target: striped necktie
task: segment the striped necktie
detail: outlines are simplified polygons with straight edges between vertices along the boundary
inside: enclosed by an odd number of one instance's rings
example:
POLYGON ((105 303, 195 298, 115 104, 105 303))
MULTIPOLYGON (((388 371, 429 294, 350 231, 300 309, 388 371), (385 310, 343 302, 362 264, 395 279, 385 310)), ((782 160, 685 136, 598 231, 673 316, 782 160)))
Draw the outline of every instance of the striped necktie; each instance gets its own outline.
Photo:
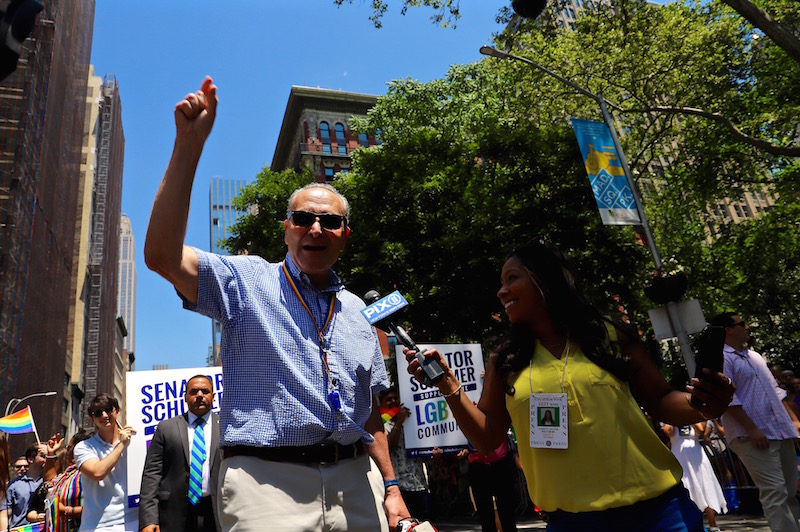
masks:
POLYGON ((206 448, 204 431, 203 426, 205 422, 202 418, 196 418, 193 439, 191 450, 188 499, 193 505, 197 504, 202 494, 203 465, 206 459, 206 448))

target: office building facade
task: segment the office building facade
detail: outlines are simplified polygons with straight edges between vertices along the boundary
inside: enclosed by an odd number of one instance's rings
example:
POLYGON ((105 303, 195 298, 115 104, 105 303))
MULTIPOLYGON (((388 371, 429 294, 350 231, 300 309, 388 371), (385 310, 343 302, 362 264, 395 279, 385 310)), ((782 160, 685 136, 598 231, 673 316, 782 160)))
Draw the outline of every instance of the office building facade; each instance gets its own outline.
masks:
MULTIPOLYGON (((100 392, 113 393, 121 402, 124 398, 124 389, 119 389, 115 374, 122 366, 127 370, 127 360, 122 360, 116 347, 118 323, 117 316, 117 296, 123 166, 124 158, 124 135, 121 117, 121 103, 118 85, 115 78, 107 75, 103 80, 99 91, 97 120, 87 138, 90 142, 95 138, 96 163, 91 204, 91 219, 87 265, 87 289, 86 310, 87 322, 85 326, 82 385, 85 396, 90 399, 100 392)), ((88 420, 84 420, 83 425, 89 426, 88 420)))
POLYGON ((118 268, 117 312, 124 320, 127 332, 123 342, 123 347, 127 357, 135 353, 136 307, 136 284, 137 280, 136 265, 136 251, 134 235, 129 217, 123 213, 120 220, 120 242, 118 268))
MULTIPOLYGON (((77 211, 86 92, 95 6, 94 0, 53 0, 45 2, 29 39, 25 41, 16 71, 0 82, 0 404, 6 405, 13 399, 48 391, 58 392, 55 396, 34 397, 21 403, 20 408, 31 405, 38 429, 46 437, 57 431, 65 431, 71 403, 71 349, 67 339, 74 243, 74 230, 77 211)), ((12 441, 13 455, 19 455, 17 445, 30 444, 32 435, 28 438, 16 438, 12 441)))

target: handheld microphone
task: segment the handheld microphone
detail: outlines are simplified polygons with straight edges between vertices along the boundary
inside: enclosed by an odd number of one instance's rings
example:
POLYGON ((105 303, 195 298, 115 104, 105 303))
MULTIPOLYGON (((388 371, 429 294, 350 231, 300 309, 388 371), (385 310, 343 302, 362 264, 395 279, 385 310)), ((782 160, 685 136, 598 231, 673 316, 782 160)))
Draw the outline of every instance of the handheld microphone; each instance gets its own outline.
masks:
POLYGON ((385 331, 387 328, 392 331, 400 342, 407 348, 416 352, 415 357, 423 370, 423 383, 428 386, 433 385, 444 377, 444 371, 437 361, 424 357, 422 351, 404 329, 393 320, 389 316, 409 304, 397 290, 382 299, 376 290, 371 290, 365 294, 364 299, 368 306, 361 311, 369 323, 385 331))

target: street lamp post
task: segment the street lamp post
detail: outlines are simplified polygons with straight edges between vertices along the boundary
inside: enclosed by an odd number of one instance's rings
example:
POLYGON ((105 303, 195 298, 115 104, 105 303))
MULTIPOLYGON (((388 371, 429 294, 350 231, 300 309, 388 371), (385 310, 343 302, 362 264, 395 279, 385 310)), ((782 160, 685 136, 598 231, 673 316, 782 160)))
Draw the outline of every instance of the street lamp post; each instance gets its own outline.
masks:
MULTIPOLYGON (((595 100, 599 106, 611 136, 627 182, 633 196, 637 211, 656 269, 662 268, 662 260, 655 244, 651 230, 643 209, 641 199, 634 181, 610 114, 607 107, 607 102, 600 93, 595 94, 568 79, 529 59, 504 52, 485 45, 480 48, 480 54, 501 59, 512 59, 526 64, 546 74, 571 87, 581 94, 595 100)), ((681 322, 676 302, 666 303, 669 320, 676 335, 689 375, 693 376, 695 372, 695 364, 694 355, 690 345, 688 336, 681 322)))
POLYGON ((35 397, 39 397, 52 396, 58 393, 54 391, 50 391, 46 392, 38 392, 27 395, 21 398, 13 398, 8 401, 5 411, 4 416, 8 416, 22 403, 28 399, 35 397))

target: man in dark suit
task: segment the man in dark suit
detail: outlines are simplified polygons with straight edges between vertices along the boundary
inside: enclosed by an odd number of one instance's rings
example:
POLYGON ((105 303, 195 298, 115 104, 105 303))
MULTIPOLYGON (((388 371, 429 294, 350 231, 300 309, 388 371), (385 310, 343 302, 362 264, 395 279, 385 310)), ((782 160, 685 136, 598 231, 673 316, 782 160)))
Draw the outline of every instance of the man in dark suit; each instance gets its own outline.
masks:
POLYGON ((139 524, 140 532, 162 532, 185 531, 214 532, 219 530, 216 518, 216 493, 218 473, 221 460, 219 454, 219 427, 217 413, 211 412, 214 396, 212 382, 207 376, 197 375, 188 380, 184 398, 188 406, 188 412, 159 423, 146 457, 140 491, 139 524), (191 472, 192 468, 198 473, 194 477, 191 472))

